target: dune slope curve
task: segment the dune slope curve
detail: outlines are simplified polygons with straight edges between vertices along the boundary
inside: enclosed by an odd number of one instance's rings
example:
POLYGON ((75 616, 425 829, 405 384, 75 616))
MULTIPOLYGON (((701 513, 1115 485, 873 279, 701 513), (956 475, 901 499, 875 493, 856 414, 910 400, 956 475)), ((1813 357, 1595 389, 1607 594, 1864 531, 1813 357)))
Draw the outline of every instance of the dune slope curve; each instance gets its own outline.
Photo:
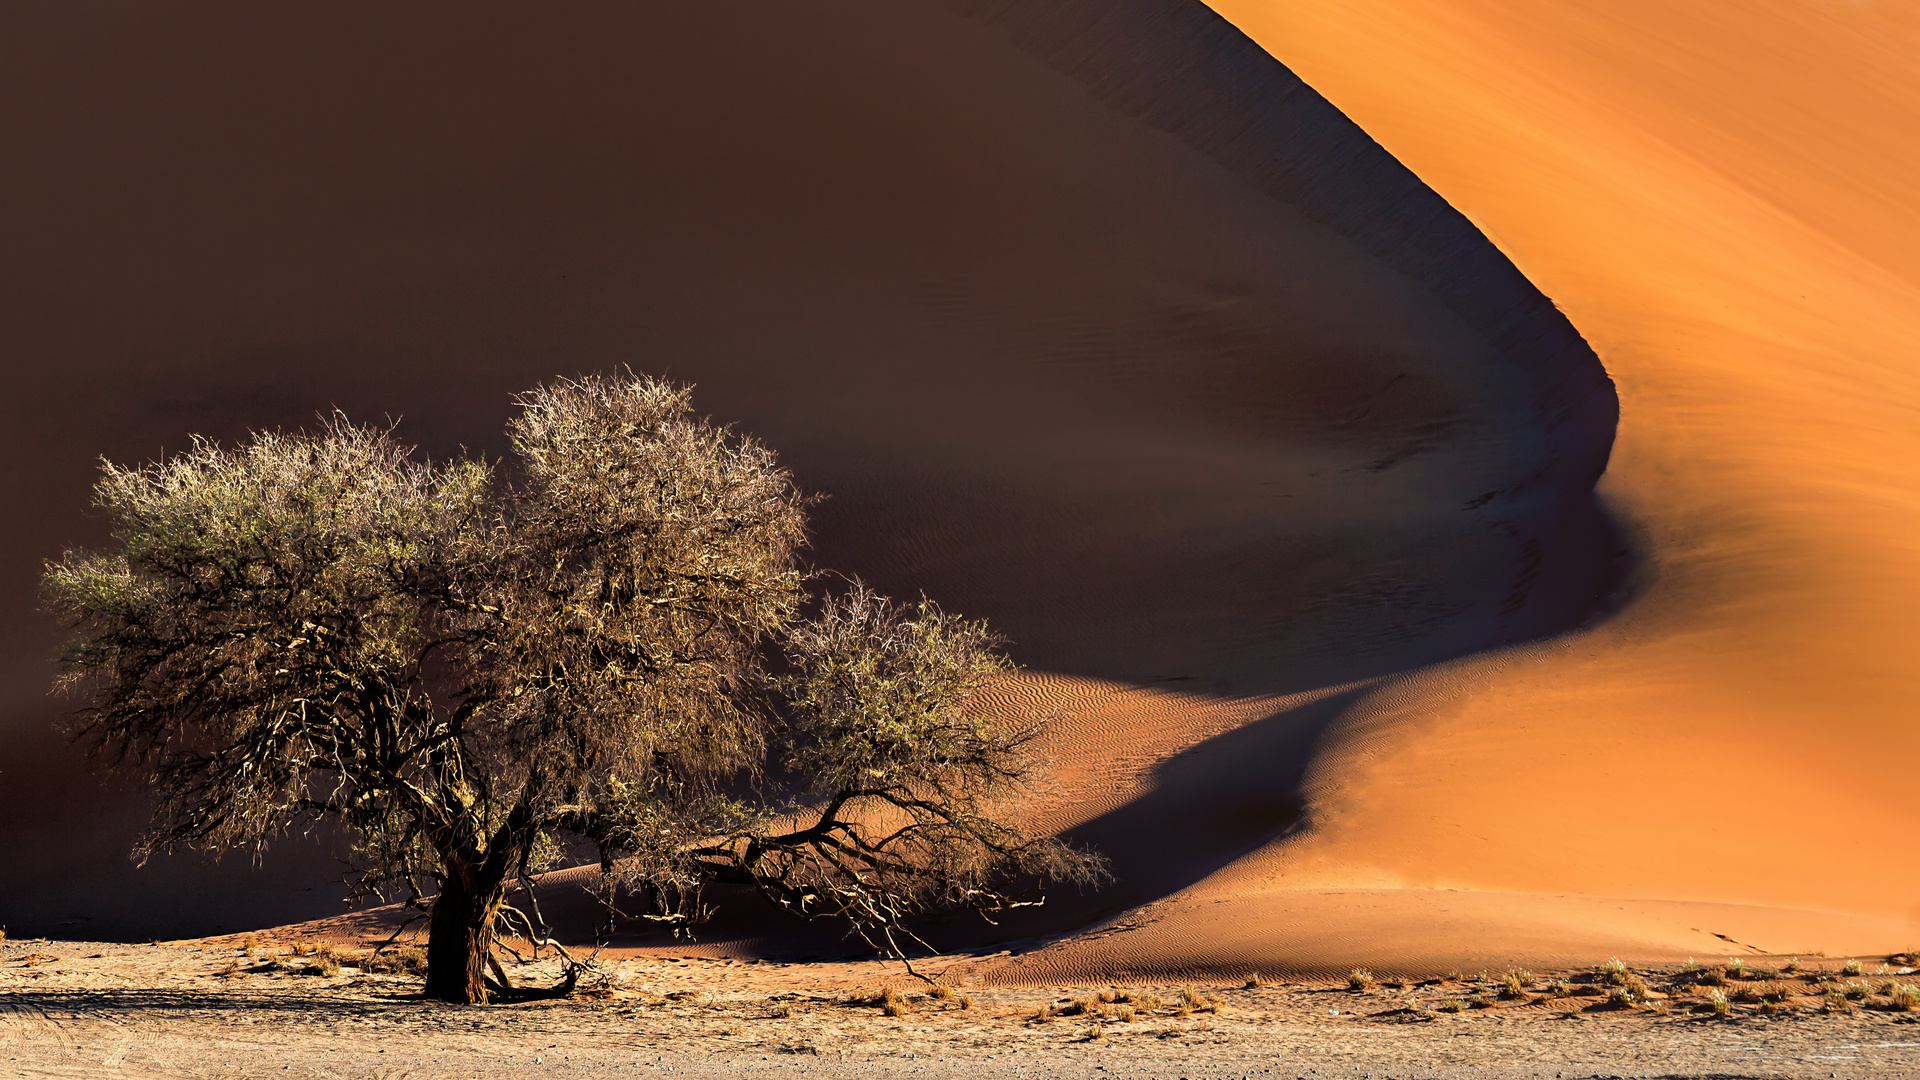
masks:
MULTIPOLYGON (((0 901, 11 930, 100 937, 203 933, 318 915, 331 907, 323 852, 293 842, 260 873, 175 858, 135 872, 119 857, 140 817, 137 799, 94 792, 47 724, 59 706, 41 697, 53 634, 31 611, 39 560, 99 535, 82 511, 95 458, 146 459, 200 431, 224 439, 337 405, 364 419, 394 414, 429 452, 498 448, 509 392, 560 373, 630 364, 699 383, 698 404, 781 449, 807 486, 833 495, 819 513, 818 561, 995 622, 1033 673, 1009 683, 996 708, 1061 711, 1039 814, 1107 848, 1123 873, 1115 890, 1058 906, 1017 933, 1056 932, 1169 895, 1297 824, 1302 779, 1359 689, 1400 671, 1567 629, 1616 573, 1614 541, 1592 495, 1611 442, 1617 403, 1605 371, 1564 318, 1470 225, 1324 101, 1202 5, 1185 2, 979 4, 853 0, 802 6, 766 1, 685 7, 333 4, 13 8, 0 17, 0 141, 7 142, 0 329, 18 384, 6 403, 8 527, 0 591, 4 686, 0 844, 17 856, 0 901)), ((765 925, 741 923, 710 945, 748 949, 765 925)))

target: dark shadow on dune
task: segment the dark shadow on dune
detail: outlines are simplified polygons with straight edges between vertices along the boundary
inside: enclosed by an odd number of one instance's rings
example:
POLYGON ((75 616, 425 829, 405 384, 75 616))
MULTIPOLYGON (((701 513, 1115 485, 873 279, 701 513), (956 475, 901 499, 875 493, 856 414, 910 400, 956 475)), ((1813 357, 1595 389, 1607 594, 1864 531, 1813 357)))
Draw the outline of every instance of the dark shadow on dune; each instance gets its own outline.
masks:
MULTIPOLYGON (((630 364, 699 383, 697 405, 778 448, 808 488, 832 495, 818 515, 817 562, 993 622, 1028 668, 1236 696, 1340 685, 1568 630, 1629 596, 1636 571, 1592 491, 1611 448, 1618 403, 1604 369, 1570 323, 1474 227, 1299 79, 1197 0, 750 0, 722 5, 297 2, 267 6, 223 0, 199 5, 16 5, 0 12, 1 346, 14 370, 0 419, 0 497, 13 511, 0 542, 0 849, 14 853, 0 901, 10 931, 127 938, 208 932, 334 914, 331 860, 314 844, 271 852, 272 875, 172 858, 136 872, 123 861, 141 807, 86 780, 42 695, 55 635, 33 608, 41 561, 102 537, 84 507, 98 458, 144 461, 198 433, 225 439, 339 406, 362 420, 394 415, 429 453, 498 452, 510 394, 556 375, 630 364)), ((1290 821, 1327 702, 1216 739, 1246 758, 1201 850, 1184 850, 1156 795, 1083 827, 1121 868, 1121 884, 1073 909, 1087 915, 1136 901, 1129 879, 1190 880, 1290 821)), ((1179 759, 1165 764, 1164 791, 1190 782, 1179 759)))

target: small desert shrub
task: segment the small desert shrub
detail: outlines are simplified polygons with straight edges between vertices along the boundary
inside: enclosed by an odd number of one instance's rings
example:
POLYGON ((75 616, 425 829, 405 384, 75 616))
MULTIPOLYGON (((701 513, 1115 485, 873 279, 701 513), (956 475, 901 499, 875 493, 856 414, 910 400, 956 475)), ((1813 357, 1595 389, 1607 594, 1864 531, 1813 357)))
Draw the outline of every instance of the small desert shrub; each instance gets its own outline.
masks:
POLYGON ((1830 989, 1824 996, 1820 1012, 1831 1014, 1846 1014, 1852 1012, 1852 1004, 1843 993, 1830 989))
POLYGON ((1180 1008, 1189 1012, 1198 1010, 1205 1004, 1205 999, 1192 986, 1182 987, 1180 1002, 1180 1008))
POLYGON ((1103 1028, 1099 1023, 1095 1023, 1088 1028, 1084 1038, 1086 1042, 1098 1041, 1104 1039, 1105 1033, 1103 1028))
POLYGON ((961 995, 958 1000, 958 1006, 962 1011, 971 1010, 974 1006, 974 1001, 969 995, 961 995))
POLYGON ((1456 969, 1447 972, 1439 977, 1441 983, 1460 983, 1465 981, 1465 975, 1456 969))
POLYGON ((1661 991, 1669 997, 1677 999, 1691 995, 1694 988, 1691 984, 1676 981, 1664 986, 1661 991))
POLYGON ((1495 1002, 1483 993, 1477 993, 1468 998, 1468 1004, 1475 1009, 1481 1009, 1492 1008, 1495 1002))
POLYGON ((1377 984, 1372 972, 1364 968, 1354 968, 1347 978, 1347 985, 1349 990, 1359 992, 1369 990, 1377 984))
POLYGON ((932 988, 928 996, 934 1001, 947 1001, 953 999, 956 995, 952 988, 940 983, 932 988))
POLYGON ((1091 998, 1073 999, 1066 1004, 1058 1006, 1055 1010, 1056 1014, 1062 1016, 1075 1016, 1089 1013, 1093 1010, 1095 1003, 1091 998))
POLYGON ((1742 979, 1749 977, 1743 960, 1738 958, 1731 958, 1726 968, 1727 973, 1731 978, 1742 979))
POLYGON ((1859 1001, 1868 998, 1871 994, 1871 987, 1866 984, 1858 982, 1849 982, 1844 988, 1842 992, 1849 1001, 1859 1001))
POLYGON ((1724 967, 1713 967, 1700 972, 1696 980, 1699 984, 1711 987, 1723 987, 1729 985, 1728 969, 1724 967))
POLYGON ((240 947, 244 955, 250 957, 254 955, 260 944, 257 936, 249 935, 242 942, 240 947))
POLYGON ((1574 993, 1573 987, 1563 979, 1554 979, 1549 981, 1544 989, 1544 996, 1549 999, 1558 999, 1570 996, 1574 993))
POLYGON ((1135 1018, 1135 1009, 1129 1005, 1117 1005, 1110 1011, 1109 1016, 1112 1021, 1123 1023, 1132 1022, 1135 1018))
POLYGON ((1776 1005, 1790 1001, 1793 995, 1792 988, 1779 983, 1770 983, 1761 989, 1760 996, 1762 1001, 1776 1005))
POLYGON ((1458 1013, 1463 1011, 1467 1006, 1460 998, 1449 997, 1442 1000, 1437 1007, 1439 1012, 1448 1013, 1458 1013))
POLYGON ((1261 988, 1264 984, 1262 976, 1257 972, 1252 972, 1245 977, 1244 988, 1249 990, 1261 988))
POLYGON ((1404 990, 1408 988, 1412 985, 1408 979, 1403 977, 1395 977, 1385 981, 1383 985, 1395 990, 1404 990))
POLYGON ((1864 974, 1864 965, 1859 959, 1850 959, 1843 965, 1842 974, 1849 977, 1856 977, 1864 974))
POLYGON ((1130 1003, 1143 1010, 1151 1010, 1160 1007, 1162 1002, 1158 995, 1150 992, 1133 993, 1129 992, 1123 992, 1115 996, 1117 1002, 1130 1003))
POLYGON ((1624 987, 1613 987, 1608 990, 1606 1002, 1608 1007, 1632 1009, 1640 1002, 1631 991, 1624 987))
POLYGON ((881 989, 880 1000, 881 1011, 884 1016, 893 1017, 903 1017, 911 1010, 909 1004, 896 988, 888 986, 881 989))
POLYGON ((240 966, 237 960, 230 959, 220 973, 221 977, 231 980, 241 977, 242 973, 240 966))
POLYGON ((427 953, 417 946, 405 946, 394 950, 371 954, 360 963, 362 969, 371 973, 404 975, 424 978, 427 971, 427 953))
POLYGON ((1781 969, 1783 973, 1790 975, 1799 971, 1800 967, 1796 957, 1788 961, 1781 969))
POLYGON ((771 1018, 776 1019, 790 1019, 795 1015, 795 1011, 791 1005, 783 1003, 775 1006, 771 1011, 771 1018))
POLYGON ((1612 985, 1620 985, 1620 980, 1630 973, 1628 966, 1618 959, 1614 958, 1596 968, 1595 972, 1603 982, 1612 985))
POLYGON ((330 978, 336 976, 340 971, 341 966, 338 958, 330 951, 314 954, 314 960, 307 969, 309 974, 330 978))
POLYGON ((1758 965, 1748 969, 1751 978, 1759 980, 1769 981, 1777 979, 1780 974, 1780 970, 1772 966, 1758 965))
POLYGON ((1739 989, 1733 996, 1734 1001, 1744 1003, 1758 1003, 1761 999, 1760 991, 1751 985, 1739 989))
POLYGON ((292 955, 299 957, 303 957, 313 955, 317 947, 310 943, 304 942, 295 942, 291 948, 292 955))
POLYGON ((1716 989, 1709 992, 1707 1006, 1714 1016, 1727 1016, 1731 1014, 1732 1008, 1731 1001, 1723 991, 1716 989))
POLYGON ((1506 1000, 1524 999, 1528 997, 1527 989, 1534 981, 1531 972, 1522 970, 1508 971, 1502 978, 1499 996, 1506 1000))
POLYGON ((1902 1012, 1920 1011, 1920 987, 1905 984, 1896 986, 1888 992, 1889 1001, 1888 1007, 1891 1011, 1902 1012))

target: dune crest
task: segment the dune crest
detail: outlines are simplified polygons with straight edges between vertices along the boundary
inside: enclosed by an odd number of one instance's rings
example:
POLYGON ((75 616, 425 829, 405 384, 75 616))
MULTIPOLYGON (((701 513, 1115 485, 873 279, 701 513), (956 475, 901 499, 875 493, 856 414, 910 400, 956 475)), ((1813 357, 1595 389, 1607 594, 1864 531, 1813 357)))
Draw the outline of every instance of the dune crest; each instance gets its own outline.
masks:
MULTIPOLYGON (((1424 888, 1605 897, 1700 906, 1636 933, 1649 952, 1685 949, 1717 930, 1756 950, 1882 951, 1920 931, 1920 868, 1903 854, 1920 828, 1920 807, 1893 793, 1920 758, 1920 727, 1913 723, 1920 533, 1920 352, 1920 227, 1912 215, 1920 166, 1920 16, 1900 5, 1692 2, 1670 5, 1511 4, 1500 0, 1372 0, 1350 4, 1222 0, 1215 6, 1306 78, 1496 239, 1583 329, 1622 389, 1622 428, 1601 492, 1629 521, 1645 560, 1636 602, 1606 626, 1553 643, 1444 665, 1372 708, 1377 738, 1326 758, 1326 828, 1310 843, 1248 861, 1222 890, 1302 878, 1307 865, 1424 888), (1749 929, 1724 905, 1747 905, 1749 929)), ((1564 925, 1619 930, 1621 923, 1568 910, 1564 925)))

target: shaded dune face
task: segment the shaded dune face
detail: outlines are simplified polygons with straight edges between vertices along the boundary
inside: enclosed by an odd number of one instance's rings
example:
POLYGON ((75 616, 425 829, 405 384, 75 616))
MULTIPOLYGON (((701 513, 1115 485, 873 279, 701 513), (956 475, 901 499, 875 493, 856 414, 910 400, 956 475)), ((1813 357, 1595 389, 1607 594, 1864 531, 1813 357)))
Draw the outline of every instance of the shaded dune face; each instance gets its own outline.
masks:
POLYGON ((1 339, 11 374, 0 646, 5 656, 0 846, 30 855, 0 890, 13 930, 132 937, 259 925, 328 911, 330 867, 307 846, 272 855, 266 874, 169 858, 136 873, 121 861, 138 808, 81 780, 77 754, 45 732, 58 707, 40 698, 54 635, 32 608, 40 561, 103 535, 83 510, 96 459, 146 460, 200 432, 227 440, 337 405, 363 421, 393 414, 428 453, 500 452, 509 393, 558 374, 628 366, 698 383, 698 407, 772 444, 825 502, 817 515, 816 561, 993 622, 1036 676, 1007 706, 1075 713, 1052 743, 1059 780, 1047 813, 1112 853, 1127 883, 1102 908, 1182 886, 1291 821, 1318 732, 1339 708, 1303 704, 1244 732, 1233 702, 1314 691, 1564 629, 1584 617, 1618 571, 1614 540, 1592 497, 1618 415, 1611 382, 1569 323, 1467 222, 1297 79, 1200 4, 1168 0, 995 3, 837 2, 659 6, 50 5, 0 14, 1 339), (1245 764, 1221 795, 1268 808, 1184 844, 1150 802, 1113 804, 1110 757, 1121 749, 1150 764, 1204 721, 1245 764), (1109 690, 1148 687, 1144 712, 1109 690))

